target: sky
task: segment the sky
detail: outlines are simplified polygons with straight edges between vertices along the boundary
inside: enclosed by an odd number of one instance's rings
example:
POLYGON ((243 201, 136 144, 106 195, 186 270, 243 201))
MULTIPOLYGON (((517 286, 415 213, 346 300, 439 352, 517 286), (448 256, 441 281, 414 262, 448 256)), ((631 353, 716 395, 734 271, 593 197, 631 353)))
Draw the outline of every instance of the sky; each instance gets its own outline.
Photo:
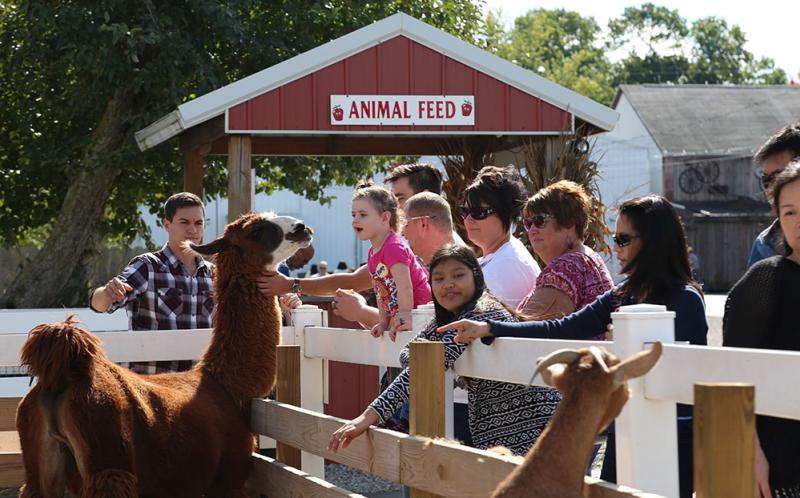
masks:
MULTIPOLYGON (((737 24, 744 32, 748 40, 746 48, 758 57, 770 57, 797 82, 800 71, 800 0, 762 0, 755 2, 744 0, 737 1, 683 0, 651 0, 655 4, 678 10, 679 14, 690 23, 696 19, 712 15, 725 19, 729 25, 737 24)), ((605 27, 609 19, 621 15, 625 7, 640 5, 645 2, 617 0, 537 0, 531 1, 521 0, 485 0, 485 9, 502 9, 504 19, 509 25, 514 19, 531 9, 540 8, 562 8, 579 12, 582 16, 593 16, 601 27, 605 27)))

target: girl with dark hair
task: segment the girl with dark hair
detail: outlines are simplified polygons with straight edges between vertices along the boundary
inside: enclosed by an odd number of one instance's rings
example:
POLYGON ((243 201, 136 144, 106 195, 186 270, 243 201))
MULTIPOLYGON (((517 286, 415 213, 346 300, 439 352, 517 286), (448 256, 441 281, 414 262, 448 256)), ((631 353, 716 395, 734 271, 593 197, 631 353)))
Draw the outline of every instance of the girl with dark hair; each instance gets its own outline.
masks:
MULTIPOLYGON (((517 321, 515 314, 487 290, 479 263, 472 250, 466 247, 450 245, 437 251, 430 264, 431 285, 436 317, 414 340, 443 341, 445 350, 445 368, 451 368, 468 345, 455 341, 455 333, 437 334, 436 327, 458 319, 505 321, 517 321)), ((536 391, 530 387, 481 379, 465 379, 468 387, 468 416, 472 443, 476 448, 486 449, 499 445, 507 446, 514 454, 524 455, 544 429, 545 422, 537 409, 536 391)), ((345 424, 332 435, 328 449, 334 453, 341 444, 345 448, 352 439, 360 435, 370 426, 389 419, 409 397, 409 371, 406 367, 394 381, 359 417, 345 424)), ((409 359, 409 351, 407 347, 402 350, 400 358, 402 364, 407 367, 409 359)))
MULTIPOLYGON (((675 340, 706 346, 707 324, 703 296, 691 278, 686 236, 678 215, 667 200, 657 194, 632 199, 623 203, 620 209, 614 237, 614 249, 626 278, 620 285, 605 293, 584 308, 559 320, 521 322, 517 323, 477 322, 464 319, 438 328, 439 332, 451 334, 455 331, 457 340, 467 343, 479 338, 488 344, 496 337, 518 337, 564 339, 589 339, 605 331, 611 323, 611 313, 621 306, 640 303, 660 304, 675 312, 675 340)), ((690 497, 692 493, 692 459, 691 406, 678 405, 679 464, 681 497, 690 497)), ((613 483, 616 479, 614 434, 609 434, 602 475, 603 479, 613 483)))
MULTIPOLYGON (((754 264, 732 288, 727 298, 723 323, 723 346, 800 351, 800 335, 798 331, 797 309, 800 304, 800 162, 794 161, 775 177, 770 196, 773 207, 778 214, 778 221, 783 237, 784 255, 769 257, 754 264)), ((800 421, 758 415, 756 423, 756 497, 800 497, 800 421)))

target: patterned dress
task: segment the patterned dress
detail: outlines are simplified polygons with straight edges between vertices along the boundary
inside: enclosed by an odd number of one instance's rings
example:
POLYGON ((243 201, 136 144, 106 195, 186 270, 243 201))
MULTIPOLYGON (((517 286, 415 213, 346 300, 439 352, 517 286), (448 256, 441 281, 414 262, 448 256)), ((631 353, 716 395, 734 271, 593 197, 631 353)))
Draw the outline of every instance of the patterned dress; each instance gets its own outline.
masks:
MULTIPOLYGON (((467 377, 469 426, 474 446, 484 450, 501 444, 517 455, 524 455, 542 432, 554 412, 560 398, 557 392, 541 391, 522 385, 467 377)), ((407 347, 401 351, 400 361, 405 368, 394 381, 370 406, 379 416, 382 422, 387 420, 408 400, 409 392, 409 351, 407 347)), ((474 308, 463 311, 456 319, 508 321, 518 321, 506 308, 490 294, 484 294, 474 308)), ((436 333, 437 324, 433 320, 415 339, 444 342, 445 352, 445 367, 450 369, 468 345, 454 342, 454 332, 436 333)))

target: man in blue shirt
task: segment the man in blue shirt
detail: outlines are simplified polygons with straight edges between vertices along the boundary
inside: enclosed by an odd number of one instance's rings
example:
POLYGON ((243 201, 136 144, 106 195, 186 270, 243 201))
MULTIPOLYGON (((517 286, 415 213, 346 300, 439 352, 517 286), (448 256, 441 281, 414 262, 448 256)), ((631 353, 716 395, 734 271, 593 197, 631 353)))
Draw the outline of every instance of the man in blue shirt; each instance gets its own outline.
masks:
MULTIPOLYGON (((800 156, 800 122, 786 126, 767 140, 758 151, 755 156, 755 162, 763 168, 763 173, 761 179, 763 187, 769 197, 771 187, 777 174, 783 170, 788 163, 800 156)), ((759 234, 753 244, 748 264, 748 268, 757 262, 772 256, 778 253, 781 237, 778 223, 775 219, 766 229, 759 234)))

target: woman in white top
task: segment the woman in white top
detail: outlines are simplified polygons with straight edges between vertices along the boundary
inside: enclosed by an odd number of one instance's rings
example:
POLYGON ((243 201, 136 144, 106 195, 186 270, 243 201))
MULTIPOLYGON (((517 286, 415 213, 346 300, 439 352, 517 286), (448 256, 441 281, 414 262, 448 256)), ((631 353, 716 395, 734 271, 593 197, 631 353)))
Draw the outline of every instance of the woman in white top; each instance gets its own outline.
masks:
POLYGON ((539 266, 522 243, 511 235, 512 221, 518 217, 527 197, 526 191, 514 169, 486 166, 480 170, 475 180, 465 191, 461 212, 469 240, 481 249, 483 256, 479 258, 488 289, 502 302, 513 309, 534 289, 537 276, 540 271, 539 266))

